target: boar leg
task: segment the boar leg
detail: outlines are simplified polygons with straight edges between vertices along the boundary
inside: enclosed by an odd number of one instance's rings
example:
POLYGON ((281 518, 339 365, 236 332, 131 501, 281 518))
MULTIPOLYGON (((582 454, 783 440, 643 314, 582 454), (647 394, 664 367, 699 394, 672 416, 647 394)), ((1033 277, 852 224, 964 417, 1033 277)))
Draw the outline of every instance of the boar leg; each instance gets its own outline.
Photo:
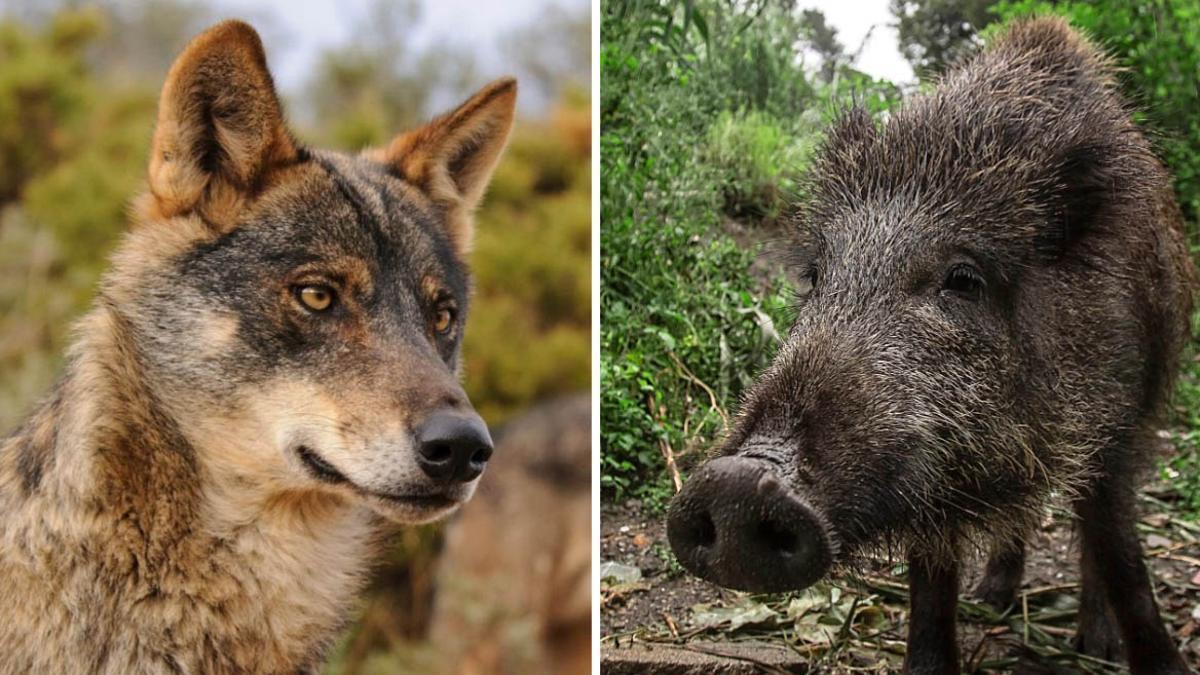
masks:
POLYGON ((1120 637, 1113 614, 1109 606, 1104 579, 1091 552, 1085 535, 1081 548, 1081 576, 1080 605, 1078 617, 1078 628, 1074 643, 1076 650, 1086 655, 1111 661, 1120 661, 1121 657, 1120 637))
POLYGON ((1080 523, 1082 584, 1079 634, 1076 641, 1085 653, 1111 658, 1119 654, 1110 616, 1114 618, 1125 645, 1131 672, 1135 674, 1166 674, 1189 673, 1165 627, 1152 592, 1150 580, 1134 525, 1134 492, 1127 471, 1121 475, 1109 475, 1097 481, 1094 489, 1078 503, 1076 510, 1080 523))
POLYGON ((961 673, 955 621, 958 596, 958 561, 932 561, 918 554, 909 553, 910 614, 904 672, 924 675, 961 673))
POLYGON ((1011 606, 1021 585, 1025 562, 1026 551, 1024 538, 1017 538, 1013 541, 1003 541, 995 543, 989 556, 983 576, 972 595, 998 610, 1002 611, 1011 606))

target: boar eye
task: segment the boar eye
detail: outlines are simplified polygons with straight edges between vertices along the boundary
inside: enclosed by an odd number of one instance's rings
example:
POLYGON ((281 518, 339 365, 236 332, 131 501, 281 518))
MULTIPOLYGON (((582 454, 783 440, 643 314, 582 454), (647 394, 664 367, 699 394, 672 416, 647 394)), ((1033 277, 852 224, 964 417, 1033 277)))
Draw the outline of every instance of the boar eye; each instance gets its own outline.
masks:
POLYGON ((980 272, 972 265, 965 263, 960 263, 953 266, 948 272, 942 287, 942 291, 954 293, 973 300, 981 299, 984 288, 984 280, 980 272))
POLYGON ((812 269, 801 276, 797 283, 795 291, 800 298, 805 298, 810 295, 815 287, 817 280, 817 273, 816 269, 812 269))
POLYGON ((299 286, 294 289, 295 298, 307 309, 313 312, 324 312, 333 306, 336 298, 336 293, 333 288, 322 284, 308 284, 299 286))

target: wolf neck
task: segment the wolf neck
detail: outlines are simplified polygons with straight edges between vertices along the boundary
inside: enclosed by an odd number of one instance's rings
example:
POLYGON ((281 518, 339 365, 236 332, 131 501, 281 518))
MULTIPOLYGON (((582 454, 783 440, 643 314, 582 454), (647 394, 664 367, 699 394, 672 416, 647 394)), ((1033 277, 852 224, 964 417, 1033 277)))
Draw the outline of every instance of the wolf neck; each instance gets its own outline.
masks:
MULTIPOLYGON (((246 656, 291 665, 293 658, 307 658, 340 627, 367 564, 376 521, 364 510, 330 495, 262 494, 253 486, 204 465, 197 450, 146 383, 131 332, 114 309, 100 307, 86 317, 79 333, 85 337, 72 349, 67 370, 54 395, 4 446, 0 459, 0 507, 21 516, 0 527, 5 540, 28 542, 8 550, 45 548, 49 540, 70 550, 44 564, 94 568, 81 578, 111 586, 79 591, 116 596, 132 593, 173 600, 205 617, 215 606, 236 616, 199 629, 197 650, 215 633, 234 630, 244 639, 254 634, 264 652, 246 656)), ((114 607, 110 619, 134 629, 140 618, 123 614, 141 612, 137 605, 114 607)), ((47 578, 57 577, 62 570, 46 570, 47 578)))

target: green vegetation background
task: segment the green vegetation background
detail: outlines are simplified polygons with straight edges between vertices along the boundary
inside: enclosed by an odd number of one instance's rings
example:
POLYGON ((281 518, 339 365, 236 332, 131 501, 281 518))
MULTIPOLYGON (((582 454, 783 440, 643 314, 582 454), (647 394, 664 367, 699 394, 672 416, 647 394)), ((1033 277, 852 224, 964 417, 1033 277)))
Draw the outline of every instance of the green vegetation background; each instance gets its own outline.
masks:
MULTIPOLYGON (((126 225, 126 204, 142 188, 159 88, 172 59, 188 38, 222 17, 212 7, 190 0, 151 0, 141 3, 50 3, 14 0, 12 14, 0 14, 0 373, 0 431, 12 428, 51 384, 61 364, 71 324, 89 305, 108 255, 126 225)), ((476 297, 465 345, 466 386, 473 401, 494 429, 540 399, 589 388, 591 368, 590 103, 588 93, 590 16, 585 2, 576 13, 550 12, 530 19, 530 24, 507 38, 514 69, 525 74, 522 93, 550 99, 543 113, 521 118, 480 213, 473 257, 476 297)), ((421 24, 418 3, 380 1, 370 5, 352 43, 325 49, 301 91, 282 91, 297 136, 312 145, 353 150, 383 141, 437 112, 433 103, 463 100, 486 82, 463 49, 438 45, 414 52, 409 34, 421 24)), ((406 644, 398 656, 386 652, 409 635, 419 634, 427 614, 429 580, 438 534, 433 530, 406 531, 367 604, 374 623, 352 634, 335 672, 392 672, 401 666, 432 668, 432 657, 406 644)), ((263 34, 271 61, 273 27, 269 17, 249 17, 263 34)))
MULTIPOLYGON (((786 271, 787 210, 823 128, 840 107, 856 100, 878 116, 924 86, 958 55, 983 43, 988 33, 1014 17, 1047 12, 1062 14, 1105 46, 1122 68, 1120 81, 1175 177, 1178 196, 1194 240, 1200 207, 1200 109, 1200 4, 1192 0, 1049 2, 1037 0, 891 0, 902 51, 923 81, 902 86, 873 79, 854 68, 857 45, 844 45, 819 11, 798 9, 796 0, 601 0, 601 460, 605 499, 637 498, 659 507, 671 493, 676 471, 685 473, 721 435, 742 391, 770 359, 791 320, 791 298, 786 271)), ((1175 427, 1178 454, 1161 467, 1163 476, 1177 485, 1193 512, 1200 511, 1200 392, 1195 361, 1191 359, 1177 395, 1175 427)))

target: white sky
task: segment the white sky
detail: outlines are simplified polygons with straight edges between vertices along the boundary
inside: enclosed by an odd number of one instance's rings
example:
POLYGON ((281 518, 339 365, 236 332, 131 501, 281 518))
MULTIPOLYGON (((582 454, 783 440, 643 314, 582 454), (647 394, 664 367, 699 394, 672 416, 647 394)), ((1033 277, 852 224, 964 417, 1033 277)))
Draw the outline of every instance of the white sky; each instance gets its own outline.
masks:
MULTIPOLYGON (((232 13, 244 12, 247 18, 266 13, 278 21, 283 44, 273 44, 270 35, 264 35, 270 54, 271 68, 282 90, 293 90, 306 80, 306 74, 323 48, 344 44, 351 38, 349 34, 358 19, 364 15, 372 4, 368 0, 219 0, 219 7, 232 13)), ((488 78, 509 73, 513 69, 505 62, 499 41, 513 30, 531 24, 545 8, 554 5, 569 8, 590 7, 590 0, 426 0, 423 4, 419 35, 421 41, 438 40, 476 52, 481 78, 488 78)))
MULTIPOLYGON (((272 66, 281 88, 288 90, 301 84, 322 48, 345 43, 356 18, 362 16, 370 5, 368 0, 221 0, 220 7, 252 16, 263 11, 274 16, 284 34, 280 36, 282 44, 271 44, 272 66)), ((573 8, 587 6, 591 0, 439 0, 425 2, 419 35, 422 40, 443 40, 477 53, 482 77, 498 76, 511 70, 501 51, 499 41, 513 29, 528 25, 549 5, 573 8)), ((893 20, 888 10, 888 0, 801 0, 797 6, 822 10, 849 52, 856 51, 871 27, 875 28, 856 65, 861 70, 873 76, 901 84, 915 81, 912 69, 898 52, 896 30, 889 25, 893 20)))
POLYGON ((916 78, 909 64, 899 52, 897 30, 888 24, 895 22, 888 10, 888 0, 801 0, 798 4, 798 9, 818 9, 824 13, 829 25, 837 29, 839 39, 850 54, 857 50, 871 27, 876 27, 863 49, 856 68, 874 77, 891 81, 897 84, 914 82, 916 78))

